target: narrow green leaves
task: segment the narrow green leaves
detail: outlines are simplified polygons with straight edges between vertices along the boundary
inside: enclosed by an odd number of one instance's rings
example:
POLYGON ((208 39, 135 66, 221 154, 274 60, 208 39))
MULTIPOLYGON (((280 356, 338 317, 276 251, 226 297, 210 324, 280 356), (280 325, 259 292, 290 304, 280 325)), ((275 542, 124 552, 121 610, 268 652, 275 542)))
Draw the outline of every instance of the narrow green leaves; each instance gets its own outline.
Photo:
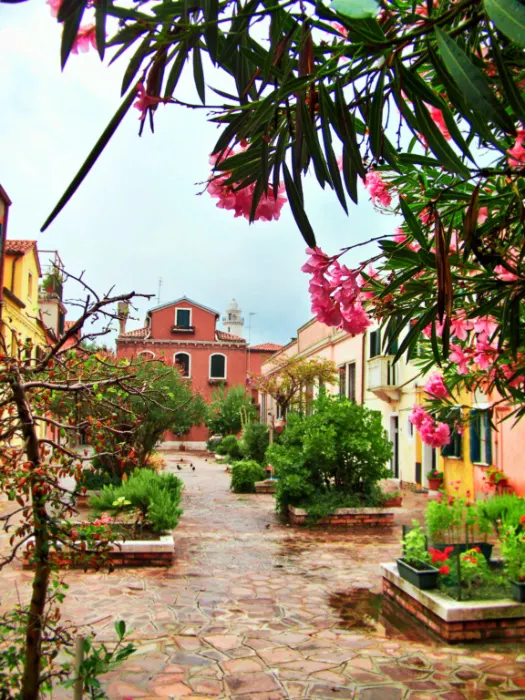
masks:
POLYGON ((332 0, 331 7, 342 14, 353 19, 362 19, 376 16, 379 10, 379 6, 376 0, 332 0))
POLYGON ((283 170, 285 186, 293 216, 305 241, 310 248, 316 247, 316 239, 312 228, 304 209, 302 198, 294 182, 286 163, 283 163, 283 170))
POLYGON ((500 31, 520 46, 525 47, 525 5, 517 0, 484 0, 485 9, 489 17, 500 31))
POLYGON ((369 120, 368 120, 370 136, 370 146, 373 154, 378 158, 382 156, 383 134, 382 125, 384 94, 384 88, 385 70, 382 70, 379 76, 373 96, 370 111, 369 120))
POLYGON ((96 35, 97 50, 102 61, 104 59, 106 38, 106 20, 109 4, 109 0, 97 0, 95 7, 96 35))
POLYGON ((76 39, 86 5, 86 0, 71 0, 63 11, 63 13, 58 15, 59 21, 64 15, 61 44, 61 67, 63 71, 76 39))
POLYGON ((205 104, 205 89, 204 76, 201 57, 200 48, 198 43, 194 46, 193 53, 193 65, 194 79, 197 91, 202 104, 205 104))

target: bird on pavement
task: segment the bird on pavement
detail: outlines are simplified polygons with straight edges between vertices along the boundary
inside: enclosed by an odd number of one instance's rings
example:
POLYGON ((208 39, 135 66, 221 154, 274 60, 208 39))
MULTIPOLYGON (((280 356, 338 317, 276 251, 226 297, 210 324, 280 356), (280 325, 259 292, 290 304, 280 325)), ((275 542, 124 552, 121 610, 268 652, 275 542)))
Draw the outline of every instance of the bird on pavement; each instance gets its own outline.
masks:
POLYGON ((192 472, 193 471, 195 471, 195 466, 191 465, 192 472))
POLYGON ((181 470, 181 468, 178 464, 176 465, 178 470, 181 470))

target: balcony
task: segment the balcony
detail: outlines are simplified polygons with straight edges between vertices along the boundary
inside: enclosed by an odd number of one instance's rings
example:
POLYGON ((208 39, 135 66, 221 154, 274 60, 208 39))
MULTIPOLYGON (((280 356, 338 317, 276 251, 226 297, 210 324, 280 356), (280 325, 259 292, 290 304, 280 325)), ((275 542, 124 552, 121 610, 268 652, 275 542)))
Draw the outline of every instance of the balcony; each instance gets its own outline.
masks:
POLYGON ((394 355, 387 355, 385 356, 377 356, 368 360, 368 384, 367 389, 376 395, 380 399, 389 403, 393 401, 399 401, 401 393, 399 387, 399 366, 393 364, 394 355))
POLYGON ((39 298, 48 300, 57 299, 61 301, 63 297, 63 285, 61 277, 57 274, 48 274, 43 280, 39 289, 39 298))
POLYGON ((171 328, 171 333, 174 334, 194 334, 195 332, 195 326, 194 326, 173 325, 171 328))

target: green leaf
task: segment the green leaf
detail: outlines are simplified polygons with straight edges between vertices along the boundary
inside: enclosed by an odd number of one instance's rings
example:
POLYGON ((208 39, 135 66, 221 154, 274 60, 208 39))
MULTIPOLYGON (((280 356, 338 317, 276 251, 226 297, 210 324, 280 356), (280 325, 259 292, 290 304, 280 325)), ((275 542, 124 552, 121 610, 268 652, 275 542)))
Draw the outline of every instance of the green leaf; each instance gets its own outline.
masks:
POLYGON ((122 639, 125 634, 126 630, 126 625, 124 620, 120 620, 120 621, 115 622, 115 629, 120 640, 122 639))
POLYGON ((525 103, 518 88, 515 83, 505 60, 498 45, 498 40, 491 31, 491 49, 493 53, 496 66, 505 92, 505 96, 517 117, 523 122, 525 122, 525 103))
POLYGON ((384 93, 384 87, 385 69, 383 69, 380 74, 374 93, 370 109, 370 113, 368 122, 370 134, 370 146, 373 154, 378 158, 382 157, 383 135, 382 124, 384 93))
POLYGON ((71 198, 85 178, 109 142, 111 138, 119 126, 136 97, 135 88, 128 95, 119 108, 113 117, 76 175, 45 222, 41 229, 42 233, 49 226, 71 198))
POLYGON ((201 57, 200 48, 198 44, 193 48, 193 66, 194 78, 197 91, 202 104, 205 104, 205 89, 204 76, 201 57))
POLYGON ((322 119, 322 128, 324 148, 329 171, 331 178, 331 182, 341 205, 348 215, 348 211, 339 167, 332 145, 330 127, 328 123, 325 119, 322 119))
POLYGON ((494 95, 483 72, 473 64, 467 55, 452 38, 436 26, 435 32, 439 50, 444 62, 445 66, 463 94, 471 108, 481 113, 498 124, 504 130, 511 133, 515 133, 514 124, 494 95))
POLYGON ((305 241, 310 248, 316 247, 316 241, 314 233, 310 223, 304 210, 302 199, 297 189, 286 163, 283 163, 283 169, 285 186, 293 216, 305 241))
POLYGON ((97 50, 102 61, 104 59, 106 40, 106 18, 109 4, 109 0, 97 0, 95 7, 96 31, 96 38, 97 50))
POLYGON ((499 30, 513 41, 519 45, 525 48, 525 7, 522 2, 515 0, 484 0, 485 9, 490 18, 499 30))
POLYGON ((348 17, 355 19, 362 19, 370 17, 374 17, 378 14, 379 6, 376 0, 332 0, 331 7, 340 13, 348 17))
POLYGON ((400 197, 399 200, 400 205, 405 222, 416 241, 420 244, 422 248, 426 249, 428 245, 428 242, 418 220, 414 215, 404 197, 400 197))
POLYGON ((138 71, 146 55, 154 50, 150 49, 151 35, 148 34, 141 43, 139 47, 129 62, 123 77, 121 89, 121 95, 124 95, 135 78, 138 71))
POLYGON ((206 43, 211 61, 214 65, 216 64, 218 49, 218 27, 217 22, 219 6, 218 4, 218 0, 204 0, 202 7, 206 25, 204 31, 206 43))
POLYGON ((179 50, 174 61, 167 78, 164 95, 165 98, 170 98, 173 94, 182 73, 186 61, 188 57, 189 47, 186 42, 182 42, 179 46, 179 50))
POLYGON ((83 2, 77 3, 79 5, 64 22, 62 31, 61 50, 61 67, 63 71, 77 36, 85 8, 84 0, 83 2))

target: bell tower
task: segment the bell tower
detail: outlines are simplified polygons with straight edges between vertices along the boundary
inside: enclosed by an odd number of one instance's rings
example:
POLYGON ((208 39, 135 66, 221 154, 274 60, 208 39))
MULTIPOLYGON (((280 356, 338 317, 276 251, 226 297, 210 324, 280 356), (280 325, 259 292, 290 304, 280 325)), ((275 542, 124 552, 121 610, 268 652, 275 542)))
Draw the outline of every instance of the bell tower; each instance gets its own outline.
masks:
POLYGON ((225 316, 222 318, 223 330, 238 336, 243 337, 244 319, 241 315, 241 311, 235 299, 233 299, 226 309, 225 316))

